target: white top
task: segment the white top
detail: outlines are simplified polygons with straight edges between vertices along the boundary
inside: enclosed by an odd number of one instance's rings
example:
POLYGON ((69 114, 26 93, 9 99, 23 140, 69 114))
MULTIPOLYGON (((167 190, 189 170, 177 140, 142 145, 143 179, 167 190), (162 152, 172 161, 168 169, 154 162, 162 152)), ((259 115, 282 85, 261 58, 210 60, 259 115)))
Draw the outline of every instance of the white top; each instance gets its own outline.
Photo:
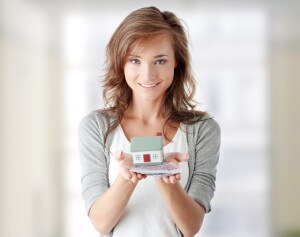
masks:
MULTIPOLYGON (((177 236, 178 234, 175 225, 168 212, 167 208, 164 203, 161 195, 153 177, 148 176, 147 178, 140 181, 133 192, 126 208, 118 223, 115 227, 113 233, 113 237, 122 237, 126 236, 137 237, 144 236, 142 237, 165 236, 177 236)), ((185 130, 183 132, 179 127, 172 141, 163 148, 164 153, 175 152, 188 153, 187 137, 185 132, 186 128, 183 123, 179 125, 185 130)), ((111 148, 112 153, 117 150, 122 150, 123 152, 130 153, 130 143, 126 137, 120 124, 116 129, 111 148)), ((110 156, 109 177, 110 185, 112 185, 116 178, 119 172, 119 167, 117 162, 114 157, 110 156)), ((181 172, 181 178, 180 183, 183 188, 186 186, 189 175, 188 163, 186 161, 179 164, 181 172)))

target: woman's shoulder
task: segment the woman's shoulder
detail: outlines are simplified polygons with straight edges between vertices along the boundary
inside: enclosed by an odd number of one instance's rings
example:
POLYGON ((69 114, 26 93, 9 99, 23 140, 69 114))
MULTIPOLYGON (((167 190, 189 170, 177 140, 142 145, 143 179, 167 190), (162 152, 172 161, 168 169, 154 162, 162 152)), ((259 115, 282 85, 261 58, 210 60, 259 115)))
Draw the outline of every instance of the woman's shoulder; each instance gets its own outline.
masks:
POLYGON ((109 125, 110 124, 112 119, 114 119, 110 116, 109 116, 105 109, 98 109, 92 111, 87 114, 80 120, 79 125, 79 129, 82 128, 104 129, 106 129, 109 125))
POLYGON ((209 132, 213 132, 218 134, 222 131, 221 130, 219 123, 210 113, 206 112, 197 111, 199 115, 195 117, 194 121, 195 122, 190 125, 191 126, 197 131, 201 131, 201 135, 202 134, 209 132))
POLYGON ((114 119, 114 117, 109 114, 108 110, 104 109, 96 109, 98 110, 94 110, 90 112, 82 118, 88 120, 96 120, 104 122, 109 121, 114 119))

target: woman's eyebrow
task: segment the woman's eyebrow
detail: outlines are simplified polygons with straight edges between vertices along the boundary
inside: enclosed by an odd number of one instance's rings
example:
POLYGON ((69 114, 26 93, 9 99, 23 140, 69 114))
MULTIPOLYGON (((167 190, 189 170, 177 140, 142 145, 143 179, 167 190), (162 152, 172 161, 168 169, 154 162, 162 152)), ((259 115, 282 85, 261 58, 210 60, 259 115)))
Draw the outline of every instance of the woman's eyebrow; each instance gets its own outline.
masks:
POLYGON ((160 55, 158 55, 153 58, 158 58, 166 56, 167 56, 169 55, 162 54, 160 55))
MULTIPOLYGON (((154 58, 161 58, 159 57, 169 56, 165 54, 161 54, 159 55, 154 56, 154 58)), ((128 56, 132 56, 137 58, 141 58, 141 56, 136 55, 132 54, 128 54, 128 56)))
POLYGON ((128 56, 131 56, 137 58, 142 58, 140 56, 132 54, 128 54, 128 56))

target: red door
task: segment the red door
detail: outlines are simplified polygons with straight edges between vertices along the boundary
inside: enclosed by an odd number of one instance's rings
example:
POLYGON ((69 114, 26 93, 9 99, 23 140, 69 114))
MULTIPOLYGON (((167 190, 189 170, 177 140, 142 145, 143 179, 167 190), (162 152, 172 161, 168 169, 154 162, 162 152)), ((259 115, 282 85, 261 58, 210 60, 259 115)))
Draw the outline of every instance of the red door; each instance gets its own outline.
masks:
POLYGON ((150 162, 150 154, 143 154, 144 162, 150 162))

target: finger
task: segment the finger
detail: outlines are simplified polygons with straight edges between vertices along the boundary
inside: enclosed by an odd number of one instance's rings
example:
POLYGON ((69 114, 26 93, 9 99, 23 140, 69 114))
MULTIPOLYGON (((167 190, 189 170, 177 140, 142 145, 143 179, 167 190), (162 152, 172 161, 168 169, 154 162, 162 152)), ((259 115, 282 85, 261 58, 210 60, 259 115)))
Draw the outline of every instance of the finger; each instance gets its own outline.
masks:
POLYGON ((173 152, 169 152, 171 153, 166 153, 165 156, 165 160, 168 161, 176 160, 176 161, 180 162, 188 160, 188 155, 187 153, 173 152))
POLYGON ((171 183, 174 184, 177 182, 177 181, 174 175, 171 175, 173 176, 169 176, 171 177, 169 178, 171 183))
POLYGON ((132 175, 128 169, 124 167, 121 167, 120 170, 121 173, 125 179, 130 180, 132 177, 132 175))
POLYGON ((132 167, 133 165, 133 156, 131 154, 127 153, 123 153, 123 158, 124 156, 123 160, 123 163, 122 164, 128 167, 132 167))
POLYGON ((179 162, 187 161, 189 156, 188 157, 188 153, 178 153, 178 155, 176 157, 179 162))
POLYGON ((147 177, 147 175, 145 174, 143 174, 143 178, 146 179, 147 177))
POLYGON ((143 175, 139 173, 137 173, 137 176, 138 180, 139 180, 143 179, 143 175))
POLYGON ((118 150, 114 152, 113 155, 117 161, 120 161, 124 159, 123 152, 122 150, 118 150))
POLYGON ((166 183, 170 183, 169 177, 168 176, 164 176, 163 179, 164 182, 166 183))
POLYGON ((132 176, 131 180, 133 183, 137 183, 138 181, 138 180, 137 176, 135 172, 130 172, 132 176))
POLYGON ((179 163, 176 158, 176 156, 178 152, 173 152, 169 153, 166 153, 165 155, 165 159, 164 157, 165 162, 169 164, 170 165, 174 166, 174 167, 178 168, 179 164, 179 163))
POLYGON ((172 160, 175 155, 176 152, 168 152, 170 153, 165 153, 164 156, 164 160, 167 162, 171 160, 172 160))
POLYGON ((179 180, 181 179, 181 175, 180 174, 176 174, 175 177, 178 181, 179 180))

